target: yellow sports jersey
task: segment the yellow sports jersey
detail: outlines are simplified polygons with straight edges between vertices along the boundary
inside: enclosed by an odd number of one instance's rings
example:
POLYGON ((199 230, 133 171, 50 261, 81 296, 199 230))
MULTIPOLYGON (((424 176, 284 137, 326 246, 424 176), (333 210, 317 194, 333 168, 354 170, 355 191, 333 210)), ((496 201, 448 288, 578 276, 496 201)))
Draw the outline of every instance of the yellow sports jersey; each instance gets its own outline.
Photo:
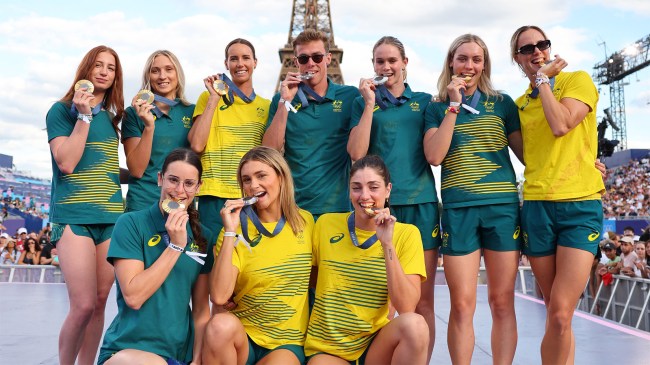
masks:
MULTIPOLYGON (((311 314, 305 346, 305 355, 310 356, 321 352, 337 356, 349 361, 356 360, 362 355, 376 332, 388 323, 388 294, 385 264, 382 245, 379 241, 366 250, 354 246, 349 236, 347 220, 351 213, 331 213, 320 216, 314 229, 313 242, 314 247, 313 251, 315 264, 318 268, 318 273, 315 304, 311 314)), ((420 275, 425 281, 426 275, 421 237, 418 229, 411 224, 395 223, 393 241, 397 257, 405 273, 420 275)), ((361 244, 375 233, 358 229, 354 230, 361 244)))
POLYGON ((524 148, 525 171, 524 200, 544 200, 548 201, 598 199, 604 190, 604 186, 600 172, 594 166, 597 155, 598 144, 597 139, 596 105, 598 100, 598 94, 594 84, 589 75, 583 71, 562 72, 555 77, 553 92, 556 99, 570 98, 578 100, 589 106, 590 110, 584 119, 566 135, 559 137, 554 137, 543 111, 541 97, 535 98, 530 97, 531 89, 516 100, 520 117, 524 148))
MULTIPOLYGON (((239 271, 234 291, 234 301, 238 306, 231 312, 240 319, 248 336, 257 344, 263 348, 270 349, 289 344, 303 346, 309 316, 308 309, 308 288, 312 262, 312 235, 314 224, 313 216, 307 211, 299 210, 305 221, 305 228, 296 236, 287 222, 280 233, 272 238, 260 235, 249 220, 248 228, 252 246, 250 249, 240 241, 233 252, 232 263, 239 271)), ((273 232, 276 223, 262 223, 269 232, 273 232)), ((223 229, 219 236, 216 252, 220 250, 223 240, 223 229)), ((240 226, 237 233, 241 233, 240 226)))
MULTIPOLYGON (((240 198, 241 194, 236 177, 236 171, 242 156, 252 148, 260 145, 264 134, 268 117, 270 101, 257 95, 251 103, 247 104, 237 96, 234 97, 234 103, 229 106, 224 103, 223 98, 220 99, 212 119, 211 127, 206 147, 201 156, 203 171, 202 179, 203 183, 198 195, 216 196, 223 198, 240 198)), ((193 117, 195 118, 204 113, 208 100, 209 94, 206 90, 200 96, 196 104, 193 117)))

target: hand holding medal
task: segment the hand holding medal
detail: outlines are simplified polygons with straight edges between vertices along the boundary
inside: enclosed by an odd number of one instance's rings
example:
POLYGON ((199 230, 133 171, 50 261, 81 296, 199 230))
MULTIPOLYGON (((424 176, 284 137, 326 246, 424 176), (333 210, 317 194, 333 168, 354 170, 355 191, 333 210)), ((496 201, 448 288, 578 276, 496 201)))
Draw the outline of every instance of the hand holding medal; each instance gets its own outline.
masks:
POLYGON ((391 215, 389 207, 381 209, 375 210, 375 216, 374 216, 376 227, 376 235, 378 239, 382 244, 392 244, 394 227, 396 221, 396 217, 391 215))
POLYGON ((93 94, 94 86, 91 81, 87 80, 80 80, 75 83, 74 88, 75 91, 72 102, 79 113, 84 114, 91 114, 91 108, 90 104, 95 98, 93 94))
POLYGON ((161 203, 162 210, 168 213, 165 225, 165 228, 170 239, 171 243, 180 247, 183 248, 187 245, 187 232, 186 225, 189 220, 189 216, 185 208, 186 207, 184 203, 168 198, 161 203))
POLYGON ((144 89, 139 91, 133 99, 131 105, 135 109, 136 113, 144 123, 146 127, 150 127, 154 126, 154 118, 151 112, 155 107, 154 103, 154 94, 149 90, 144 89))

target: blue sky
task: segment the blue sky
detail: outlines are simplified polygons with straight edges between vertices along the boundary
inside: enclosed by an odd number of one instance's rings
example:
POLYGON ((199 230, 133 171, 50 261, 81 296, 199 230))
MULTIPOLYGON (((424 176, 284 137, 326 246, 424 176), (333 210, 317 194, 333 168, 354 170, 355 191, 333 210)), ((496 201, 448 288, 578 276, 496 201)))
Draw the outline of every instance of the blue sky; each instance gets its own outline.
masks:
MULTIPOLYGON (((51 104, 63 95, 71 83, 78 63, 87 50, 99 44, 114 47, 120 56, 125 72, 125 100, 129 100, 138 91, 143 64, 147 56, 156 49, 165 48, 177 54, 185 70, 187 97, 194 101, 203 90, 202 77, 223 70, 223 48, 232 38, 245 37, 257 47, 258 65, 254 75, 254 84, 258 94, 270 98, 280 70, 278 51, 287 41, 292 4, 290 0, 257 0, 224 2, 208 0, 138 2, 118 0, 80 5, 77 1, 22 0, 0 2, 0 103, 0 153, 13 155, 16 167, 42 177, 51 177, 50 158, 45 128, 45 115, 51 104)), ((383 35, 394 35, 404 42, 409 60, 409 83, 413 89, 434 93, 443 58, 450 43, 456 36, 469 32, 477 34, 487 42, 493 62, 493 80, 496 87, 515 97, 524 92, 527 83, 515 65, 510 62, 508 44, 512 32, 520 25, 535 24, 544 28, 553 43, 553 51, 569 61, 568 71, 582 69, 592 74, 594 65, 605 59, 605 49, 597 43, 606 42, 608 55, 650 34, 650 0, 602 1, 598 0, 518 2, 513 6, 511 0, 485 1, 450 1, 410 0, 398 2, 360 0, 356 1, 330 0, 336 44, 344 50, 342 69, 346 83, 357 86, 359 78, 373 75, 370 61, 372 44, 383 35)), ((629 84, 625 89, 629 148, 650 148, 650 68, 628 77, 629 84)), ((610 104, 608 87, 603 87, 598 107, 598 116, 610 104)), ((125 165, 122 152, 121 165, 125 165)))

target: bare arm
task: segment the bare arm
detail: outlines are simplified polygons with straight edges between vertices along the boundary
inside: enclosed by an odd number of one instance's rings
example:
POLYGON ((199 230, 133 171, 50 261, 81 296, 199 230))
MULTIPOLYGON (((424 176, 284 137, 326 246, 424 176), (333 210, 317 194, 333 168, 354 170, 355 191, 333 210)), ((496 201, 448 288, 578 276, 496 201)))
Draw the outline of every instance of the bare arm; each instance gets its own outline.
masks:
MULTIPOLYGON (((273 148, 279 151, 284 151, 285 135, 289 112, 282 103, 277 108, 270 125, 263 136, 262 145, 273 148)), ((298 78, 299 73, 293 72, 289 72, 281 85, 280 92, 280 98, 291 102, 296 95, 300 81, 298 78)))
POLYGON ((138 178, 142 177, 148 165, 151 156, 152 144, 155 128, 154 116, 151 112, 155 105, 145 103, 144 100, 134 98, 132 105, 137 115, 144 122, 144 129, 140 137, 133 137, 129 138, 124 141, 124 149, 126 157, 126 161, 129 172, 133 177, 138 178))
POLYGON ((513 132, 508 135, 508 143, 510 148, 520 162, 525 165, 524 161, 523 150, 523 141, 521 131, 518 130, 513 132))
POLYGON ((359 89, 364 101, 364 109, 358 124, 351 129, 347 146, 347 150, 352 160, 355 161, 363 157, 367 154, 369 146, 372 123, 375 101, 374 85, 370 79, 361 79, 359 85, 359 89))
MULTIPOLYGON (((448 110, 438 128, 431 128, 426 131, 423 142, 425 156, 429 164, 436 166, 441 165, 449 150, 458 114, 448 110)), ((459 105, 454 108, 459 109, 462 98, 461 90, 466 90, 467 84, 462 77, 453 77, 447 87, 447 93, 449 96, 449 101, 459 105)))
POLYGON ((210 132, 213 117, 220 99, 221 97, 216 91, 213 86, 214 81, 218 79, 219 75, 218 74, 209 76, 204 79, 204 84, 209 93, 208 100, 205 109, 202 114, 196 117, 188 135, 188 140, 193 151, 199 154, 203 152, 207 144, 210 132))
MULTIPOLYGON (((126 303, 131 308, 137 310, 160 288, 173 268, 182 253, 167 247, 154 263, 149 267, 145 269, 142 261, 131 259, 115 259, 114 264, 117 279, 126 303)), ((187 235, 185 226, 189 218, 187 212, 183 210, 174 210, 170 214, 165 225, 165 227, 170 237, 171 242, 180 247, 185 247, 187 243, 187 235)))
POLYGON ((387 283, 390 302, 399 313, 413 312, 420 298, 421 282, 420 275, 409 275, 405 274, 397 256, 392 240, 393 236, 393 229, 396 218, 390 215, 389 209, 385 207, 375 218, 377 225, 376 230, 376 234, 381 244, 383 249, 386 268, 387 283))
POLYGON ((18 265, 25 265, 24 260, 26 256, 27 252, 28 251, 23 251, 20 256, 18 261, 18 265))
POLYGON ((203 337, 206 325, 210 318, 209 297, 208 274, 200 274, 195 283, 192 292, 192 315, 194 323, 195 332, 194 337, 193 358, 192 363, 196 365, 201 364, 201 356, 203 337))

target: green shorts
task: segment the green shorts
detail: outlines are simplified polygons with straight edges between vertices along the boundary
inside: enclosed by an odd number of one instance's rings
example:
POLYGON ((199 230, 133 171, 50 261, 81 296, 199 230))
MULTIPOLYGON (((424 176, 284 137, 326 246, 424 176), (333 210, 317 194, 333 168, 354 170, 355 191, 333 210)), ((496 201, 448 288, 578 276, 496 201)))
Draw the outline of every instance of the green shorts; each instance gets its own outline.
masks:
POLYGON ((198 203, 199 221, 217 237, 220 233, 223 227, 223 223, 220 212, 226 201, 231 198, 223 198, 212 196, 200 196, 198 199, 198 203))
POLYGON ((532 257, 547 256, 555 254, 557 245, 585 250, 591 253, 595 254, 598 247, 599 238, 602 230, 603 218, 602 204, 600 200, 586 200, 573 202, 533 201, 524 201, 521 216, 523 236, 523 253, 532 257))
POLYGON ((442 241, 440 231, 440 218, 438 204, 437 202, 424 203, 409 205, 391 205, 391 210, 399 222, 411 224, 415 225, 419 230, 421 234, 424 250, 431 250, 436 249, 441 246, 442 241))
POLYGON ((457 208, 443 208, 442 220, 443 238, 441 253, 445 255, 459 256, 466 255, 482 248, 497 251, 519 251, 521 246, 519 210, 519 203, 507 203, 457 208))
MULTIPOLYGON (((369 350, 378 332, 376 332, 373 336, 371 340, 368 344, 361 356, 358 359, 350 361, 347 362, 351 365, 364 365, 369 350)), ((335 355, 324 352, 319 352, 315 354, 310 356, 308 360, 317 355, 322 354, 328 354, 326 355, 337 356, 335 355)))
POLYGON ((273 351, 277 350, 284 349, 291 351, 299 360, 300 364, 304 364, 306 363, 305 359, 304 348, 298 345, 285 345, 279 346, 273 349, 267 349, 262 347, 258 345, 248 336, 249 352, 247 360, 246 365, 254 365, 264 357, 273 351))
POLYGON ((55 246, 62 236, 66 226, 69 226, 74 235, 87 237, 92 238, 95 245, 98 245, 111 238, 114 226, 114 224, 95 224, 81 225, 58 223, 51 223, 51 243, 55 246))

